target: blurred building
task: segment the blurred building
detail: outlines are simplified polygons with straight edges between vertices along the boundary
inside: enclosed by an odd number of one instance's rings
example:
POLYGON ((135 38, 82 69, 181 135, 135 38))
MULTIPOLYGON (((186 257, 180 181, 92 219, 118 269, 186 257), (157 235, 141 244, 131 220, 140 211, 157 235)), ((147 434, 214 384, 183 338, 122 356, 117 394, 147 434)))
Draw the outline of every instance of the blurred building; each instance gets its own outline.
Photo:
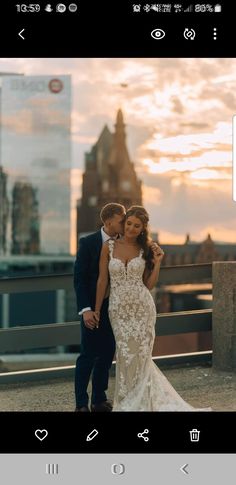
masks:
POLYGON ((192 242, 188 233, 184 244, 161 244, 161 240, 158 244, 163 248, 165 255, 162 261, 162 266, 169 266, 204 263, 210 263, 214 261, 232 261, 236 260, 236 244, 228 243, 218 243, 213 241, 210 234, 208 234, 205 240, 201 242, 192 242))
POLYGON ((4 172, 2 167, 0 165, 0 254, 2 254, 6 252, 6 243, 7 225, 9 206, 7 195, 7 174, 5 173, 4 172))
POLYGON ((115 132, 111 133, 108 127, 105 125, 96 143, 92 148, 90 152, 85 154, 85 171, 83 175, 82 192, 82 199, 79 201, 77 209, 77 234, 93 232, 101 226, 101 223, 99 215, 102 207, 106 204, 112 202, 121 203, 127 208, 133 204, 142 205, 142 199, 141 182, 137 177, 133 163, 131 162, 126 143, 125 124, 124 124, 122 111, 118 110, 115 127, 115 132))
POLYGON ((40 240, 39 217, 39 212, 37 196, 37 191, 31 184, 23 182, 17 182, 14 186, 13 190, 12 205, 12 254, 40 254, 40 240))
MULTIPOLYGON (((173 266, 210 263, 214 261, 236 261, 236 244, 228 243, 221 243, 213 241, 209 233, 203 242, 192 242, 188 233, 184 244, 163 244, 159 241, 160 246, 163 248, 165 255, 162 261, 162 266, 173 266)), ((163 285, 160 280, 154 295, 158 313, 179 312, 212 308, 212 284, 207 282, 200 283, 193 280, 190 284, 185 282, 183 273, 183 278, 181 284, 175 284, 175 281, 167 285, 163 285)), ((192 333, 180 334, 172 336, 163 336, 159 337, 155 340, 154 351, 154 355, 160 355, 190 352, 196 352, 200 350, 207 350, 212 349, 212 336, 211 332, 194 332, 192 333)))
MULTIPOLYGON (((180 266, 198 264, 211 263, 215 261, 236 261, 236 244, 230 243, 222 243, 214 242, 209 234, 203 242, 192 242, 188 233, 184 244, 163 244, 159 241, 160 246, 163 248, 165 254, 162 262, 162 266, 180 266)), ((209 305, 209 299, 212 292, 212 285, 204 283, 199 284, 193 280, 190 284, 186 284, 183 275, 183 280, 177 285, 173 282, 166 286, 162 286, 160 280, 161 292, 158 293, 159 297, 157 304, 159 311, 164 313, 168 312, 177 311, 197 309, 202 309, 209 305)))
MULTIPOLYGON (((55 254, 62 253, 67 255, 70 251, 70 184, 71 162, 71 77, 67 75, 52 76, 48 75, 26 75, 25 74, 7 73, 0 73, 0 138, 1 142, 0 155, 1 164, 8 173, 8 191, 12 193, 13 185, 26 176, 32 186, 37 187, 41 218, 41 252, 55 254)), ((8 226, 7 236, 9 248, 12 229, 8 226)))

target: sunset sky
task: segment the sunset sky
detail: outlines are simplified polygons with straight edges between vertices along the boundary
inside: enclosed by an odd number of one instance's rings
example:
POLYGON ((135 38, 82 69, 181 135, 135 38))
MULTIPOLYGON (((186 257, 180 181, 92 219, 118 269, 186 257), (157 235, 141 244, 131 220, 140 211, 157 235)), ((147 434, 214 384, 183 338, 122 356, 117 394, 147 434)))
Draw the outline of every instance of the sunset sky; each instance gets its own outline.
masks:
MULTIPOLYGON (((84 152, 89 150, 96 141, 105 123, 113 132, 116 113, 120 107, 123 111, 126 127, 128 149, 138 175, 143 183, 143 204, 150 213, 151 230, 158 232, 160 243, 183 243, 188 232, 192 241, 203 241, 209 232, 214 240, 219 241, 236 242, 235 212, 236 206, 232 199, 232 117, 236 112, 236 59, 59 59, 0 59, 0 71, 38 75, 43 74, 55 75, 70 74, 72 78, 72 169, 71 175, 72 191, 72 203, 75 208, 75 199, 81 196, 81 178, 84 167, 84 152)), ((71 249, 74 253, 74 242, 71 249)), ((75 220, 73 210, 73 225, 75 220)))

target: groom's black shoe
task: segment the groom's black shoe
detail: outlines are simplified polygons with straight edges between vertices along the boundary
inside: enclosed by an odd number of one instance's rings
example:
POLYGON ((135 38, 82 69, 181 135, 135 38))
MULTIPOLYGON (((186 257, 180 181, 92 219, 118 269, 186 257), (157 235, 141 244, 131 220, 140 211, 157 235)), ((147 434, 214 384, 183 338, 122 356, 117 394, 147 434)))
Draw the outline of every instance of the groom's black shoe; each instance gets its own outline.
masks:
POLYGON ((84 406, 80 407, 79 408, 77 407, 75 408, 75 412, 90 412, 89 408, 87 407, 89 406, 84 406))
POLYGON ((92 404, 91 407, 91 411, 94 412, 111 412, 112 410, 112 402, 108 400, 107 400, 97 404, 92 404))

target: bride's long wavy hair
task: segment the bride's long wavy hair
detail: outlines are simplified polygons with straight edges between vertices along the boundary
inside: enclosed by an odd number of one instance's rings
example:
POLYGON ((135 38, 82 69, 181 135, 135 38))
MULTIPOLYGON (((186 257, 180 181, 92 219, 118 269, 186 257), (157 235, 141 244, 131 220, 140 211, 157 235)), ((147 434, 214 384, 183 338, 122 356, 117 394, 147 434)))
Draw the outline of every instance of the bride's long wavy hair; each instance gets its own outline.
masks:
POLYGON ((149 220, 149 216, 146 210, 143 206, 137 206, 131 206, 127 211, 125 217, 124 222, 129 218, 127 217, 133 216, 137 218, 142 222, 143 226, 143 230, 137 238, 137 242, 141 247, 144 251, 143 256, 146 262, 146 266, 148 270, 152 271, 154 265, 152 261, 153 256, 153 252, 150 246, 152 240, 150 234, 148 224, 149 220))

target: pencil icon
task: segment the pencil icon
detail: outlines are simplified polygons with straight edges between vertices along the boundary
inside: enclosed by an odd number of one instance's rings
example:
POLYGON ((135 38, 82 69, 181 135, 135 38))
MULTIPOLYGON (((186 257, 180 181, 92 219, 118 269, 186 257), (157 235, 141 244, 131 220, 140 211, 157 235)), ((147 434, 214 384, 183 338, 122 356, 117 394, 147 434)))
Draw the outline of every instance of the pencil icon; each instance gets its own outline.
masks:
POLYGON ((95 429, 93 429, 92 432, 89 433, 86 438, 86 441, 90 441, 95 438, 98 434, 98 431, 95 429))

